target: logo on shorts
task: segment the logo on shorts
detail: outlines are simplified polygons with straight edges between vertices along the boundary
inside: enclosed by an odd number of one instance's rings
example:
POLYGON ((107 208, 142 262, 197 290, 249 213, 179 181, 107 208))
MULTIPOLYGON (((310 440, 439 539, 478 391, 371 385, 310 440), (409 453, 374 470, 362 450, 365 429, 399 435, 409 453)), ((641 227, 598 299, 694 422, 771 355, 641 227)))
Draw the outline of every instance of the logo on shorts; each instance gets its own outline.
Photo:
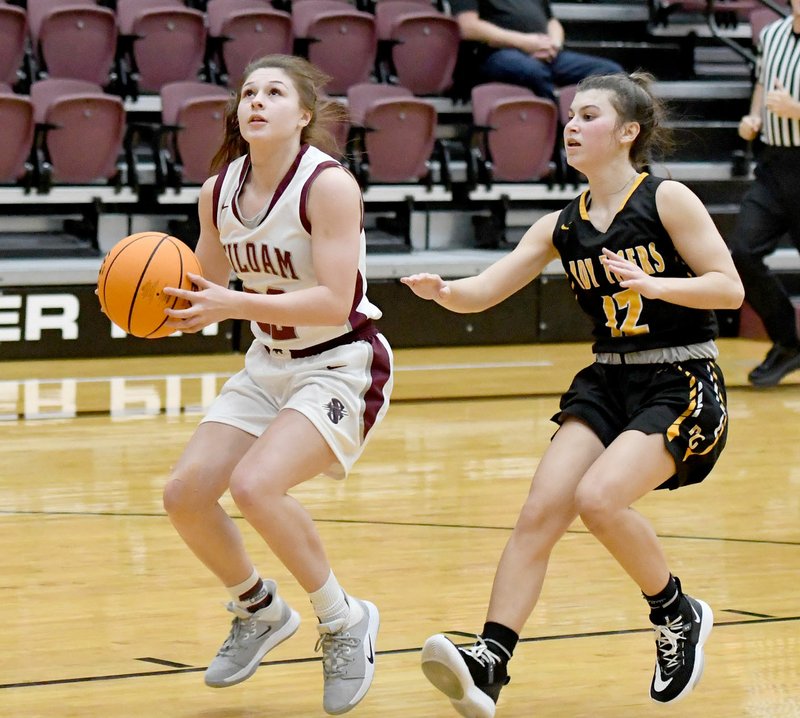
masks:
POLYGON ((689 436, 688 443, 690 448, 693 452, 697 450, 701 443, 705 441, 706 437, 702 433, 701 427, 699 425, 695 425, 689 432, 689 436))
POLYGON ((348 413, 343 403, 338 398, 332 398, 324 407, 327 411, 327 415, 331 422, 337 425, 348 413))

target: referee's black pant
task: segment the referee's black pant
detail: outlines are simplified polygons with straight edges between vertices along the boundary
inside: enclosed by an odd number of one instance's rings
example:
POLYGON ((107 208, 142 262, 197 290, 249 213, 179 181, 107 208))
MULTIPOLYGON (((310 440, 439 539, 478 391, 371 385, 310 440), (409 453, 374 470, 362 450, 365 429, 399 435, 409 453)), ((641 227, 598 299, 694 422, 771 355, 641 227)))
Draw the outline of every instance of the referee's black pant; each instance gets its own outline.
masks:
POLYGON ((727 239, 737 269, 744 285, 746 300, 761 319, 772 342, 791 347, 800 346, 794 309, 784 285, 765 263, 765 258, 773 252, 785 234, 800 253, 800 148, 767 147, 762 147, 757 157, 755 179, 743 197, 740 210, 732 236, 727 239))

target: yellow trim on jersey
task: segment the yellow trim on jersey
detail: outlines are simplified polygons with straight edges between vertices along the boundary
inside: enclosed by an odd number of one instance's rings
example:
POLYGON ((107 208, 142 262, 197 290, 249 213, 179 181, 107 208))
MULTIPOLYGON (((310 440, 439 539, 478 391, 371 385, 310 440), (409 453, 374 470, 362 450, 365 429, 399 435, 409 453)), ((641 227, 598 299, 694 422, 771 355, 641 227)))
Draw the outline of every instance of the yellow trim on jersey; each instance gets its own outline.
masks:
MULTIPOLYGON (((616 216, 625 206, 635 190, 648 175, 650 173, 643 172, 639 173, 629 190, 623 198, 618 208, 615 213, 616 216)), ((581 218, 587 221, 590 220, 588 212, 587 199, 590 190, 585 190, 580 196, 579 210, 581 218)))

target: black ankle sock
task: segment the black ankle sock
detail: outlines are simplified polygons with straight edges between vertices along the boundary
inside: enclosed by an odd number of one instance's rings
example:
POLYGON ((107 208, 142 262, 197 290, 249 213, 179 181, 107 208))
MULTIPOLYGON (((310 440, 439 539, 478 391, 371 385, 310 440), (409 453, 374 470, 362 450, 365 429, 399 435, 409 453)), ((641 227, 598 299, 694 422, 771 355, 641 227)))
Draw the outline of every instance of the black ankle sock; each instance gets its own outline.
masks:
POLYGON ((678 578, 671 575, 664 589, 654 596, 650 596, 642 593, 650 608, 650 619, 652 623, 659 624, 664 624, 669 620, 677 616, 680 612, 682 594, 680 582, 678 578))
POLYGON ((492 652, 498 656, 503 664, 507 664, 510 659, 519 640, 519 635, 511 629, 501 624, 493 622, 486 622, 483 631, 481 635, 484 641, 491 641, 503 650, 492 650, 496 647, 491 646, 492 652))
POLYGON ((250 589, 240 596, 239 600, 244 603, 248 603, 247 610, 250 613, 254 613, 263 608, 271 604, 272 600, 272 595, 267 592, 262 579, 259 579, 257 583, 250 589), (251 601, 256 601, 253 603, 249 603, 251 601))

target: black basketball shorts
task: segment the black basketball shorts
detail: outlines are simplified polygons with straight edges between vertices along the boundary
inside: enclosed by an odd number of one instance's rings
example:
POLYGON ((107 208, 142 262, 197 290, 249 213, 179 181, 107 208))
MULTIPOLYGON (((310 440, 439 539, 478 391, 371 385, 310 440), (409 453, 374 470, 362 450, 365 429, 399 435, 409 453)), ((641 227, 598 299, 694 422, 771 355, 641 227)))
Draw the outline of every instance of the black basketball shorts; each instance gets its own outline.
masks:
POLYGON ((560 425, 569 415, 583 420, 607 446, 625 430, 637 430, 647 434, 662 434, 667 449, 675 460, 676 473, 658 488, 674 489, 702 481, 709 474, 726 443, 728 423, 724 378, 718 365, 710 359, 695 359, 671 364, 605 364, 596 362, 580 371, 560 401, 560 411, 551 419, 560 425))

